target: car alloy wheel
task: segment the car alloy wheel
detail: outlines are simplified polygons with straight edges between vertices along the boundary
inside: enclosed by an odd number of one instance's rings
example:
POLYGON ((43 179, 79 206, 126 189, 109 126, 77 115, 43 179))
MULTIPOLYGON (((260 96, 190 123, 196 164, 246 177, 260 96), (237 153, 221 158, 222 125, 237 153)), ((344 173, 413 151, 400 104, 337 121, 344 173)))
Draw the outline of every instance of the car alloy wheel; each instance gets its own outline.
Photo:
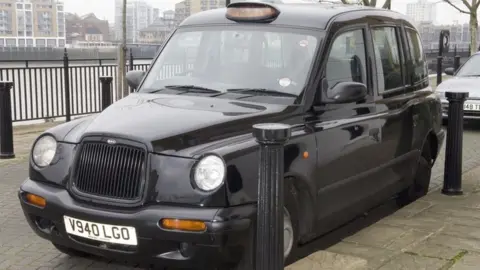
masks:
POLYGON ((294 231, 290 215, 287 209, 285 207, 284 210, 284 257, 285 259, 289 256, 291 251, 292 251, 294 239, 294 231))

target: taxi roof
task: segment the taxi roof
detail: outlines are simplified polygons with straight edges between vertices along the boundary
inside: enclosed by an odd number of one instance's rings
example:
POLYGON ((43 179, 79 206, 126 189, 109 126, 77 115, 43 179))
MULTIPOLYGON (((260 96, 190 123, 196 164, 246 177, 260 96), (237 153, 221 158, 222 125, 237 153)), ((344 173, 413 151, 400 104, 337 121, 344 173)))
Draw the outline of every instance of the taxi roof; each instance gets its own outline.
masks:
MULTIPOLYGON (((275 20, 268 24, 307 28, 326 29, 330 21, 335 17, 339 15, 354 11, 371 11, 372 15, 380 15, 384 18, 399 19, 403 19, 409 21, 404 15, 394 11, 372 7, 357 5, 350 5, 338 3, 313 2, 298 0, 283 0, 287 3, 272 3, 268 0, 262 1, 254 1, 258 3, 266 3, 272 5, 280 11, 280 15, 275 20)), ((178 27, 188 26, 211 25, 240 24, 225 17, 227 8, 219 8, 196 13, 186 18, 178 27)), ((362 13, 364 17, 367 14, 362 13)), ((276 2, 277 0, 272 1, 276 2)))

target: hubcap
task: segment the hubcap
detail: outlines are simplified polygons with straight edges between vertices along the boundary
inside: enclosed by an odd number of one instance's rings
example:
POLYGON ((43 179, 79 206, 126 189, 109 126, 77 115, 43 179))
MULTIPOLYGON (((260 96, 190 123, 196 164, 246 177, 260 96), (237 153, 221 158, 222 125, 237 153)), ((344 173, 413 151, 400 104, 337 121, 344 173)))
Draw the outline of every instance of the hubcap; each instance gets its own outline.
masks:
POLYGON ((294 233, 290 215, 287 209, 285 207, 284 209, 284 258, 286 258, 289 256, 293 246, 294 237, 294 233))

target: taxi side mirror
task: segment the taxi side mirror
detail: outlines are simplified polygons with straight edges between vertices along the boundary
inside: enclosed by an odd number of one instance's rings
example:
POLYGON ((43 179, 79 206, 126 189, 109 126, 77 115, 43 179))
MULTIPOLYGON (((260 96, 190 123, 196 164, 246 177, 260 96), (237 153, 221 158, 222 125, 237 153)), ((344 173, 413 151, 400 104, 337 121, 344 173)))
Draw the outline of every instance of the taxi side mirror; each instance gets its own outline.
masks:
POLYGON ((128 72, 127 71, 126 78, 127 82, 130 87, 134 89, 137 89, 139 85, 145 74, 145 71, 133 70, 128 72))
POLYGON ((452 76, 453 76, 455 71, 453 67, 449 67, 444 70, 445 74, 452 76))
POLYGON ((326 103, 348 103, 360 101, 366 98, 368 92, 365 84, 357 82, 353 82, 340 82, 335 85, 328 93, 328 98, 332 101, 326 103))

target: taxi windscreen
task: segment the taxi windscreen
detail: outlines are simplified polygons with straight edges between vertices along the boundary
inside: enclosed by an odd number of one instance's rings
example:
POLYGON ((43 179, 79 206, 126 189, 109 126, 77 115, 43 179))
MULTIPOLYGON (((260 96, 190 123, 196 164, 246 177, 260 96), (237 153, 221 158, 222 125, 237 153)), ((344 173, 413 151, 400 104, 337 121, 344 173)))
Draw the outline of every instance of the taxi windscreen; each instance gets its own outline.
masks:
POLYGON ((217 27, 203 27, 189 28, 177 30, 166 44, 157 59, 153 64, 139 92, 150 92, 171 85, 194 85, 224 92, 233 89, 243 89, 248 88, 273 90, 291 94, 292 97, 300 95, 303 89, 323 33, 314 31, 284 28, 252 24, 247 26, 217 27))

